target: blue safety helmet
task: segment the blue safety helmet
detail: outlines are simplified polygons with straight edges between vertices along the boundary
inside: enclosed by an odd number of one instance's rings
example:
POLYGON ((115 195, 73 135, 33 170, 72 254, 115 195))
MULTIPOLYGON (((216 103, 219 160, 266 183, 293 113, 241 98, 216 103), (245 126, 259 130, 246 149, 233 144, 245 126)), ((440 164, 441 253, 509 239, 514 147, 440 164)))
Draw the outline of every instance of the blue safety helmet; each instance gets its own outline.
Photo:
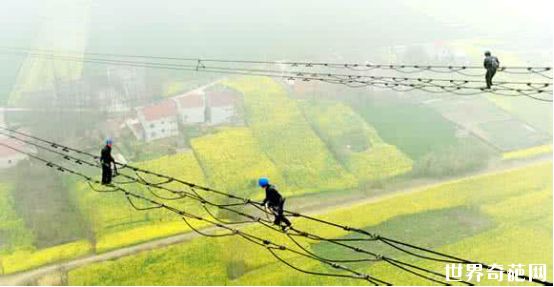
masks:
POLYGON ((258 183, 260 187, 264 187, 268 185, 269 185, 269 179, 264 177, 260 178, 259 177, 258 183))
POLYGON ((113 142, 111 138, 107 138, 109 139, 106 139, 105 143, 107 144, 105 145, 111 145, 113 142))

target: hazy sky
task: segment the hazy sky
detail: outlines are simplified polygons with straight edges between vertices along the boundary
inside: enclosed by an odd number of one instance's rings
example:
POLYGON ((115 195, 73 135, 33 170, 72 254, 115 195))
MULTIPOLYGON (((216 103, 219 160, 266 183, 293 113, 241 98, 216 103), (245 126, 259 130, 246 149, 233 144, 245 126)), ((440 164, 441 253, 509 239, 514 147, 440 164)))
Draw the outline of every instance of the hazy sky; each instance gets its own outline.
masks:
MULTIPOLYGON (((457 39, 480 39, 493 41, 496 45, 512 48, 515 52, 524 54, 527 49, 552 49, 552 27, 550 23, 552 7, 552 1, 544 0, 521 1, 517 0, 368 0, 327 0, 307 1, 289 0, 269 1, 247 0, 230 1, 224 0, 196 0, 192 1, 170 0, 151 1, 123 0, 103 0, 91 1, 79 0, 84 9, 88 9, 89 21, 87 49, 98 51, 113 51, 190 56, 243 58, 316 58, 323 59, 337 56, 363 60, 371 58, 372 48, 457 39)), ((4 0, 0 12, 0 46, 25 45, 28 39, 33 39, 37 24, 52 17, 43 6, 58 2, 61 16, 53 18, 70 26, 73 21, 69 15, 63 15, 64 0, 51 1, 27 0, 4 0)))

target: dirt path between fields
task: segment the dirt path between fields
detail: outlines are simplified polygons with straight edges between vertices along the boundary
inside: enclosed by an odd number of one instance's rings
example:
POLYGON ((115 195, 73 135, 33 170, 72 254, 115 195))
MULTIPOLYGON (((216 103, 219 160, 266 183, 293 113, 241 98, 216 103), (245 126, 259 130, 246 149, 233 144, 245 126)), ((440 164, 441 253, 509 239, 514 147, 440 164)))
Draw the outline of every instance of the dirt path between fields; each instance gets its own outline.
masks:
MULTIPOLYGON (((154 240, 132 246, 126 247, 100 254, 90 255, 85 257, 77 258, 64 262, 47 265, 31 270, 4 276, 0 276, 0 285, 21 285, 36 284, 36 280, 50 274, 57 273, 64 273, 68 271, 88 264, 112 260, 142 252, 172 245, 188 241, 201 236, 193 231, 181 234, 154 240)), ((550 155, 541 157, 514 162, 507 162, 501 165, 495 165, 484 170, 463 176, 450 178, 442 180, 436 180, 416 181, 408 186, 402 185, 392 188, 392 191, 376 195, 371 195, 363 194, 359 196, 351 196, 345 199, 321 201, 308 201, 309 203, 299 204, 293 204, 290 210, 297 210, 301 207, 305 214, 313 215, 324 214, 331 210, 348 207, 354 205, 365 204, 388 199, 396 196, 400 194, 420 192, 426 188, 439 184, 472 176, 488 174, 511 170, 544 162, 552 161, 550 155)), ((218 227, 208 227, 201 230, 208 232, 215 231, 218 227)))

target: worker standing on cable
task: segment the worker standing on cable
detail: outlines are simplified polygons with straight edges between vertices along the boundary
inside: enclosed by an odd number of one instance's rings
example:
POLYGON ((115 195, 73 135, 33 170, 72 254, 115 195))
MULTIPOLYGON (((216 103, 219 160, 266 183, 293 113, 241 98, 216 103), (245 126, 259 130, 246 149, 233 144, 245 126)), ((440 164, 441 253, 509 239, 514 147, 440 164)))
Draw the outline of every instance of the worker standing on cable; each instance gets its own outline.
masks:
POLYGON ((269 180, 266 178, 260 178, 258 181, 259 186, 265 189, 266 197, 261 204, 269 208, 275 217, 274 223, 280 226, 284 230, 291 226, 291 222, 283 215, 284 209, 284 205, 285 199, 281 196, 277 190, 273 185, 269 184, 269 180), (281 222, 285 224, 286 225, 281 225, 281 222))
POLYGON ((100 161, 102 166, 102 184, 110 184, 112 179, 112 169, 111 167, 113 162, 113 165, 114 171, 113 175, 117 175, 117 169, 115 161, 111 154, 112 145, 112 141, 111 139, 107 139, 106 141, 106 145, 104 147, 101 151, 100 161))
POLYGON ((487 70, 486 75, 486 81, 487 89, 491 89, 492 83, 492 79, 494 76, 500 64, 500 63, 497 57, 493 56, 492 56, 490 51, 486 51, 484 55, 485 55, 484 64, 484 68, 487 70))

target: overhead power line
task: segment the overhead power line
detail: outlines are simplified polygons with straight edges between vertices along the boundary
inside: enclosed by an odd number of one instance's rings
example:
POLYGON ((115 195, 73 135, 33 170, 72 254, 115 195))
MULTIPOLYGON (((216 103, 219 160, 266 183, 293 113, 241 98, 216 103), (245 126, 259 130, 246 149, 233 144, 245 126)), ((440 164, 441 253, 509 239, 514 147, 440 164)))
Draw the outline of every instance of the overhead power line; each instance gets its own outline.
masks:
POLYGON ((74 57, 40 53, 29 53, 29 56, 55 60, 127 66, 175 70, 244 75, 276 77, 289 80, 312 81, 319 81, 334 84, 339 84, 351 87, 366 87, 371 86, 391 89, 396 91, 405 92, 419 90, 430 93, 450 93, 458 95, 472 95, 488 93, 503 96, 525 96, 537 101, 552 102, 552 98, 545 98, 537 95, 552 95, 551 83, 545 82, 514 82, 502 81, 497 83, 493 89, 487 89, 481 85, 481 81, 460 79, 411 78, 407 77, 395 77, 354 74, 326 73, 311 71, 296 71, 233 67, 208 66, 201 62, 192 65, 168 63, 105 59, 107 58, 74 57))
MULTIPOLYGON (((125 64, 143 64, 148 65, 181 68, 206 69, 225 70, 234 71, 261 72, 278 74, 287 73, 317 77, 334 77, 338 79, 361 79, 384 80, 391 80, 391 82, 406 81, 416 81, 425 83, 434 82, 446 82, 459 84, 476 83, 482 83, 482 81, 472 80, 441 79, 420 77, 415 78, 403 77, 379 76, 375 76, 360 74, 348 74, 326 73, 314 71, 298 71, 262 69, 237 67, 214 66, 206 67, 202 62, 190 64, 181 64, 161 62, 132 61, 126 60, 114 60, 107 58, 77 57, 72 57, 56 54, 30 53, 27 55, 34 57, 44 57, 64 59, 79 61, 86 61, 84 60, 103 62, 125 64)), ((522 85, 538 89, 548 87, 552 85, 550 82, 528 82, 506 81, 496 81, 495 85, 522 85)))
MULTIPOLYGON (((336 227, 344 230, 358 233, 369 236, 364 240, 371 241, 381 241, 392 247, 405 253, 419 258, 434 261, 467 264, 481 264, 483 267, 502 272, 507 273, 507 271, 478 262, 461 258, 414 245, 409 243, 375 234, 358 229, 300 214, 295 212, 285 211, 290 216, 301 217, 330 226, 336 227), (430 255, 424 255, 416 253, 416 251, 428 253, 430 255)), ((230 206, 248 205, 252 205, 259 208, 260 204, 250 200, 232 195, 224 192, 213 190, 216 193, 240 201, 240 203, 221 205, 215 204, 200 196, 198 193, 188 194, 186 192, 173 190, 162 187, 162 185, 172 182, 180 182, 192 189, 196 188, 206 191, 210 191, 211 189, 186 182, 180 180, 175 178, 157 174, 157 173, 118 163, 122 168, 129 168, 137 172, 139 171, 145 174, 152 174, 164 179, 157 183, 150 183, 146 181, 140 176, 139 179, 127 176, 126 177, 149 187, 164 189, 175 194, 181 194, 181 198, 185 197, 200 201, 204 204, 209 204, 225 210, 233 212, 249 219, 249 222, 256 222, 279 232, 279 230, 270 226, 271 221, 265 221, 257 217, 230 208, 230 206)), ((436 282, 434 278, 415 272, 414 269, 433 275, 444 275, 434 271, 388 257, 379 255, 361 248, 349 245, 345 242, 349 240, 334 240, 325 238, 293 228, 294 234, 287 234, 288 237, 298 246, 307 253, 312 256, 319 257, 315 254, 311 253, 291 237, 294 236, 299 236, 314 240, 323 240, 355 251, 373 256, 373 258, 382 260, 394 266, 399 265, 405 268, 411 268, 409 273, 413 274, 431 281, 436 282)), ((86 163, 92 166, 98 166, 94 163, 90 163, 67 155, 68 152, 75 152, 82 155, 86 155, 97 159, 98 157, 85 152, 54 143, 50 141, 5 128, 1 128, 12 133, 18 134, 46 143, 55 148, 59 148, 64 152, 58 152, 29 142, 17 137, 14 138, 55 153, 69 160, 75 160, 78 164, 86 163)), ((325 260, 337 262, 358 262, 362 260, 334 260, 323 258, 325 260)), ((547 285, 550 283, 533 278, 533 282, 547 285)), ((207 210, 210 215, 220 223, 223 223, 207 210)), ((350 239, 353 241, 359 241, 365 239, 350 239)), ((530 279, 523 275, 519 278, 530 279)), ((230 224, 243 223, 245 222, 233 222, 230 224)), ((12 136, 8 133, 4 133, 5 135, 12 136)), ((222 224, 229 224, 229 222, 225 222, 222 224)), ((180 199, 176 197, 170 199, 180 199)))
MULTIPOLYGON (((287 233, 288 238, 309 255, 324 260, 335 263, 372 262, 383 261, 395 267, 399 265, 404 267, 400 269, 409 273, 430 281, 440 283, 443 285, 452 285, 447 282, 441 281, 433 277, 444 278, 443 274, 429 269, 420 267, 391 257, 380 255, 362 248, 357 247, 342 243, 344 241, 376 241, 378 238, 338 239, 329 239, 293 228, 291 229, 297 234, 291 234, 287 233), (319 256, 309 251, 295 240, 292 236, 302 237, 318 241, 324 241, 347 248, 354 251, 372 256, 372 258, 356 259, 330 259, 319 256), (426 273, 431 275, 420 274, 420 272, 426 273), (418 272, 411 269, 419 270, 418 272)), ((201 202, 204 208, 213 219, 220 223, 227 224, 258 223, 274 231, 280 232, 280 230, 272 226, 271 220, 266 220, 229 208, 231 206, 253 204, 257 207, 262 204, 252 201, 247 201, 236 204, 216 204, 209 201, 202 197, 192 189, 193 194, 180 190, 176 191, 160 185, 172 182, 169 180, 154 184, 146 182, 140 180, 134 179, 135 182, 150 187, 166 190, 172 193, 182 195, 178 198, 171 199, 181 199, 186 197, 201 202), (204 206, 206 204, 214 206, 250 219, 249 221, 231 222, 224 222, 212 213, 204 206)), ((41 146, 6 133, 0 132, 0 133, 12 138, 46 151, 62 156, 65 160, 74 161, 79 165, 86 165, 99 168, 99 164, 90 162, 41 146)), ((185 223, 194 231, 204 236, 219 237, 219 235, 210 235, 202 232, 191 225, 185 219, 185 223)), ((159 208, 157 207, 138 208, 132 201, 129 201, 132 207, 138 210, 146 210, 159 208)), ((90 184, 89 185, 94 191, 103 192, 107 192, 97 189, 90 184)), ((471 283, 460 279, 460 282, 467 285, 472 285, 471 283)), ((134 178, 127 175, 119 174, 129 179, 134 178)), ((147 189, 152 192, 150 188, 147 189)))
MULTIPOLYGON (((340 277, 366 280, 376 285, 384 284, 389 285, 392 284, 387 282, 354 270, 344 265, 340 265, 337 261, 343 263, 382 261, 418 277, 444 285, 450 286, 450 283, 435 278, 435 277, 444 278, 443 274, 415 265, 389 257, 374 255, 378 257, 374 259, 361 259, 341 260, 327 259, 309 252, 305 254, 285 246, 274 243, 269 240, 254 236, 250 234, 238 232, 238 229, 230 228, 216 222, 191 213, 176 209, 162 202, 158 202, 116 186, 111 185, 112 189, 106 190, 101 190, 93 187, 91 183, 99 184, 98 180, 91 180, 91 178, 81 173, 71 169, 25 152, 21 150, 2 143, 0 145, 25 153, 33 158, 45 162, 47 166, 61 172, 67 172, 82 177, 88 182, 92 190, 99 192, 123 192, 130 205, 135 209, 141 211, 155 209, 164 208, 179 214, 187 225, 194 231, 204 236, 213 237, 221 237, 239 235, 251 242, 266 248, 280 261, 296 270, 314 275, 340 277), (334 274, 314 272, 297 267, 288 262, 274 252, 275 250, 286 251, 321 262, 335 268, 353 273, 355 275, 334 274), (201 231, 190 224, 187 218, 203 221, 233 232, 222 234, 209 234, 201 231), (139 207, 131 198, 139 199, 153 205, 146 207, 139 207), (433 276, 421 274, 420 272, 430 273, 433 276)), ((459 278, 453 278, 466 285, 474 285, 459 278)), ((293 241, 303 250, 308 251, 295 240, 293 241)), ((262 221, 258 221, 263 225, 275 230, 262 221)), ((287 234, 290 239, 292 235, 287 234)))
MULTIPOLYGON (((94 190, 100 192, 119 192, 125 195, 126 198, 132 207, 137 210, 164 209, 174 213, 182 218, 187 225, 193 230, 199 232, 201 235, 222 237, 223 236, 239 236, 250 242, 267 249, 275 258, 298 271, 312 275, 338 277, 356 279, 367 281, 375 285, 392 285, 391 283, 361 272, 352 269, 346 266, 311 256, 302 252, 286 246, 272 242, 272 241, 211 220, 161 202, 148 198, 144 196, 127 190, 123 188, 111 185, 112 190, 94 190), (316 272, 300 268, 287 261, 277 254, 277 252, 289 252, 302 257, 319 262, 338 270, 345 272, 349 274, 316 272), (228 232, 223 234, 206 234, 194 228, 189 222, 190 219, 206 222, 228 232), (135 204, 133 200, 138 200, 151 205, 148 207, 140 207, 135 204)), ((95 180, 88 176, 72 169, 63 166, 23 150, 1 142, 0 145, 26 155, 38 161, 45 163, 47 167, 52 168, 60 172, 65 172, 82 178, 91 184, 100 184, 99 180, 95 180)))
MULTIPOLYGON (((384 64, 362 63, 344 63, 313 61, 287 61, 240 60, 209 58, 183 57, 161 56, 110 53, 98 52, 88 52, 66 51, 46 49, 18 48, 14 47, 0 47, 2 49, 9 51, 39 52, 43 53, 73 55, 87 55, 117 58, 134 58, 145 59, 168 60, 186 62, 196 62, 213 63, 248 64, 283 65, 294 67, 302 67, 309 68, 318 67, 342 69, 348 69, 356 71, 385 70, 392 70, 403 73, 429 72, 442 73, 457 73, 469 76, 483 76, 480 74, 467 74, 466 71, 473 70, 483 70, 483 66, 455 65, 438 65, 412 64, 408 65, 404 64, 384 64)), ((552 71, 552 67, 548 66, 537 67, 531 66, 500 66, 497 71, 518 74, 532 74, 552 79, 551 75, 545 74, 552 71)))

